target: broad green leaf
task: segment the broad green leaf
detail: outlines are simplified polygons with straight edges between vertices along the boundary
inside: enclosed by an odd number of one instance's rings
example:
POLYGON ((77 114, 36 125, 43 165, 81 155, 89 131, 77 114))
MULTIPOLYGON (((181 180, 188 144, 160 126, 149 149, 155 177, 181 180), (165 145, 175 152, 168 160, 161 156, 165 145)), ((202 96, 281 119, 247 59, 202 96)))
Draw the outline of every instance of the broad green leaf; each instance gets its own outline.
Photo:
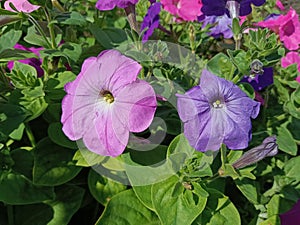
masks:
POLYGON ((109 202, 112 197, 122 191, 126 190, 126 186, 122 184, 109 179, 102 176, 92 169, 89 171, 88 182, 89 189, 94 198, 103 205, 105 205, 109 202))
POLYGON ((207 66, 208 70, 210 71, 214 74, 220 77, 229 79, 232 77, 235 70, 235 67, 230 60, 228 56, 227 57, 224 53, 220 53, 216 55, 213 58, 208 61, 207 66))
POLYGON ((29 114, 25 109, 17 105, 0 103, 0 132, 3 136, 7 136, 11 134, 13 132, 19 129, 20 126, 29 114))
POLYGON ((7 204, 17 205, 22 204, 30 204, 37 203, 54 198, 53 188, 47 187, 43 187, 32 184, 32 182, 24 176, 13 172, 4 171, 0 170, 0 201, 1 201, 7 204))
POLYGON ((45 201, 45 203, 52 207, 53 213, 53 217, 49 223, 46 224, 49 225, 68 225, 72 217, 77 211, 80 208, 81 204, 84 194, 85 190, 82 188, 75 186, 67 185, 69 186, 66 185, 56 188, 55 195, 56 193, 56 198, 53 200, 49 201, 45 201))
POLYGON ((286 177, 291 178, 297 181, 298 183, 300 180, 300 172, 299 174, 300 168, 300 156, 299 156, 292 158, 284 164, 284 170, 286 177))
POLYGON ((61 118, 61 103, 50 103, 47 108, 43 114, 43 118, 49 123, 58 122, 60 122, 61 118))
POLYGON ((19 30, 17 31, 13 29, 11 29, 11 30, 7 32, 0 36, 0 52, 4 51, 2 50, 13 48, 17 42, 18 42, 22 35, 22 31, 19 30))
POLYGON ((160 225, 159 220, 155 214, 144 206, 138 199, 134 193, 132 189, 125 191, 121 192, 113 197, 108 203, 103 213, 95 225, 125 225, 136 225, 140 224, 147 225, 160 225))
POLYGON ((151 193, 152 185, 147 185, 143 186, 134 186, 132 187, 136 195, 141 202, 148 208, 153 211, 154 211, 154 207, 152 202, 151 193))
POLYGON ((81 168, 76 166, 74 161, 72 159, 75 152, 74 150, 64 148, 55 144, 49 139, 45 138, 39 142, 34 150, 34 161, 33 178, 33 182, 36 184, 50 186, 56 186, 67 182, 72 179, 80 172, 81 168))
POLYGON ((65 135, 62 130, 62 124, 59 122, 55 122, 57 123, 51 123, 48 128, 48 133, 49 137, 53 143, 54 143, 60 146, 72 149, 78 149, 76 142, 69 140, 65 135))
MULTIPOLYGON (((292 207, 295 202, 288 200, 285 199, 276 194, 276 195, 273 196, 267 205, 267 209, 268 217, 269 218, 275 215, 278 215, 287 211, 292 208, 292 207)), ((281 223, 278 221, 275 222, 279 224, 281 223)), ((276 219, 278 220, 279 218, 276 219)))
POLYGON ((14 219, 15 225, 44 225, 49 223, 53 217, 53 209, 48 205, 41 203, 39 204, 34 204, 26 205, 14 206, 14 219))
POLYGON ((86 26, 87 22, 84 16, 83 16, 78 12, 73 11, 70 13, 66 13, 62 14, 55 18, 61 23, 67 25, 71 25, 86 26))
POLYGON ((285 152, 291 155, 295 156, 297 153, 298 149, 297 145, 294 140, 292 135, 288 129, 284 126, 282 126, 278 127, 277 143, 280 150, 285 152))
POLYGON ((23 175, 29 179, 32 180, 32 171, 34 162, 33 155, 32 151, 28 151, 20 148, 19 149, 15 149, 12 151, 11 152, 11 156, 14 162, 14 164, 12 167, 13 171, 23 175))
POLYGON ((152 201, 155 211, 159 217, 162 224, 167 225, 174 225, 191 224, 201 213, 204 209, 206 205, 208 194, 199 184, 194 184, 196 185, 193 190, 186 189, 177 176, 173 176, 168 179, 164 181, 159 183, 153 184, 152 189, 152 201))
POLYGON ((194 225, 220 225, 241 225, 241 221, 240 216, 238 211, 234 205, 229 199, 229 198, 225 196, 220 192, 214 189, 207 189, 209 195, 206 207, 199 217, 191 224, 194 225))
POLYGON ((260 200, 259 186, 258 186, 257 182, 254 181, 247 178, 243 178, 241 179, 236 179, 235 182, 238 188, 249 201, 253 204, 259 204, 260 200))
POLYGON ((107 157, 101 155, 95 154, 97 153, 92 152, 85 148, 77 150, 73 158, 77 166, 88 167, 89 167, 93 166, 97 164, 101 164, 107 157))

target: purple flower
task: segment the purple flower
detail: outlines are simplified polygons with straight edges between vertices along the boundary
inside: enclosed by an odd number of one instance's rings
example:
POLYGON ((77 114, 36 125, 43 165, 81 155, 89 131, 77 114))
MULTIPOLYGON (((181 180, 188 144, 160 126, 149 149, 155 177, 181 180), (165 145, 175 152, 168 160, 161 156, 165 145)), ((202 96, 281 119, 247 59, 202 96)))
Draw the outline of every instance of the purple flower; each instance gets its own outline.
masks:
POLYGON ((231 82, 218 77, 206 70, 203 70, 200 81, 200 85, 194 87, 182 95, 180 94, 177 95, 178 99, 177 103, 179 115, 184 124, 184 133, 190 144, 193 147, 197 150, 204 152, 210 150, 217 151, 222 143, 226 144, 229 149, 242 149, 246 148, 251 137, 251 118, 256 118, 259 112, 260 106, 261 104, 251 99, 237 86, 231 82))
MULTIPOLYGON (((42 63, 42 60, 37 58, 30 58, 26 59, 18 60, 19 62, 33 66, 36 70, 38 75, 38 77, 40 77, 44 75, 44 71, 41 67, 42 63)), ((38 48, 32 47, 28 48, 22 45, 17 43, 14 47, 16 49, 18 49, 32 52, 33 53, 39 57, 40 55, 39 51, 43 50, 43 48, 42 47, 38 48)), ((14 61, 9 61, 7 65, 7 66, 10 71, 13 69, 14 65, 14 61)))
POLYGON ((96 8, 100 10, 111 10, 116 7, 121 8, 125 8, 129 6, 129 5, 133 5, 137 3, 139 1, 137 0, 98 0, 96 4, 96 8))
POLYGON ((255 91, 260 91, 266 87, 272 84, 273 84, 273 68, 271 67, 265 67, 267 68, 263 68, 263 74, 256 74, 248 76, 244 76, 244 78, 239 82, 243 82, 248 83, 252 86, 255 91))
POLYGON ((146 42, 153 33, 155 29, 159 27, 159 14, 161 10, 161 3, 159 2, 152 4, 149 8, 147 13, 141 25, 141 31, 146 30, 144 33, 142 40, 144 42, 146 42))
POLYGON ((300 198, 295 205, 288 211, 284 213, 279 215, 280 217, 281 225, 296 225, 300 220, 300 198))
POLYGON ((232 19, 231 19, 226 15, 228 14, 225 14, 221 16, 205 16, 202 27, 203 28, 209 24, 214 25, 212 24, 217 24, 211 28, 210 27, 210 31, 211 32, 207 33, 215 38, 221 37, 219 36, 223 35, 225 39, 226 38, 232 38, 233 34, 232 31, 229 26, 232 26, 232 19))
MULTIPOLYGON (((201 9, 204 14, 208 16, 217 15, 215 16, 220 16, 226 13, 226 5, 229 0, 202 0, 203 7, 201 9)), ((235 0, 240 3, 239 12, 239 16, 244 16, 250 14, 252 10, 251 5, 252 4, 256 6, 260 6, 264 4, 266 0, 235 0)))
POLYGON ((101 52, 97 57, 91 57, 85 60, 80 73, 74 81, 66 84, 65 89, 67 93, 62 102, 62 114, 61 121, 63 125, 63 132, 72 140, 78 140, 82 138, 84 145, 91 151, 101 155, 112 156, 118 156, 123 152, 128 142, 129 132, 140 132, 146 129, 152 121, 156 108, 156 98, 154 90, 148 83, 142 80, 138 80, 137 76, 141 68, 140 64, 133 60, 122 55, 117 50, 109 50, 101 52))

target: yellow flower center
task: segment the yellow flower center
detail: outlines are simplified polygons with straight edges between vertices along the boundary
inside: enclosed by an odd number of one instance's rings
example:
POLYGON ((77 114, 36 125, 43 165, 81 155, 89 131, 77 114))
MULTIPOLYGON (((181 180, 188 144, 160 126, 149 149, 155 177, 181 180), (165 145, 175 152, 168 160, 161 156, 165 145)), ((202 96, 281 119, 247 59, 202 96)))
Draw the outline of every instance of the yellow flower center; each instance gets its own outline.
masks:
POLYGON ((110 92, 106 90, 102 91, 101 90, 100 94, 106 102, 110 104, 114 102, 114 98, 111 92, 110 92))
POLYGON ((212 104, 214 108, 222 108, 224 104, 219 100, 217 100, 212 103, 212 104))

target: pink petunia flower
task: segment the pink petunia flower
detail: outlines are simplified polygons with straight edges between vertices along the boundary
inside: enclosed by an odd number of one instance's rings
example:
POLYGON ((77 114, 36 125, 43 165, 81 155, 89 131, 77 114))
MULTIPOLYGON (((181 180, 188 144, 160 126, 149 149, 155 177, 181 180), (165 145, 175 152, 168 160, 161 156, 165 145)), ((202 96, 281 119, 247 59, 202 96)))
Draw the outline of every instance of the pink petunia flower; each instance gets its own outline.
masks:
POLYGON ((294 9, 290 8, 289 12, 285 15, 281 15, 276 17, 273 17, 267 20, 263 21, 257 23, 257 25, 263 27, 268 28, 279 34, 280 38, 280 39, 284 44, 287 49, 292 50, 296 50, 299 48, 300 40, 300 24, 299 20, 298 15, 294 9))
POLYGON ((281 1, 279 0, 276 1, 276 6, 279 8, 277 9, 284 10, 285 8, 281 1))
POLYGON ((161 0, 161 2, 163 6, 164 9, 172 14, 172 15, 177 16, 181 19, 187 21, 192 21, 197 20, 198 16, 202 15, 201 8, 202 8, 202 4, 201 0, 161 0))
POLYGON ((62 102, 62 114, 61 121, 63 125, 63 132, 72 140, 77 140, 82 139, 86 147, 91 151, 101 155, 112 156, 114 157, 120 155, 124 150, 128 142, 129 136, 129 132, 140 132, 148 128, 153 119, 157 104, 155 92, 151 86, 145 81, 137 79, 137 75, 141 69, 141 65, 129 58, 122 55, 117 50, 108 50, 102 52, 96 57, 91 57, 85 60, 80 73, 74 81, 66 84, 65 89, 67 93, 62 102))
POLYGON ((7 10, 14 12, 16 11, 10 7, 9 3, 12 3, 19 12, 31 13, 32 12, 40 8, 40 6, 35 5, 31 4, 28 0, 6 0, 4 4, 4 8, 7 10))
MULTIPOLYGON (((281 65, 284 69, 285 68, 292 64, 297 64, 298 71, 300 72, 300 56, 298 52, 290 52, 286 54, 286 56, 281 59, 281 65)), ((297 80, 300 84, 300 77, 299 75, 296 79, 296 82, 297 80)))

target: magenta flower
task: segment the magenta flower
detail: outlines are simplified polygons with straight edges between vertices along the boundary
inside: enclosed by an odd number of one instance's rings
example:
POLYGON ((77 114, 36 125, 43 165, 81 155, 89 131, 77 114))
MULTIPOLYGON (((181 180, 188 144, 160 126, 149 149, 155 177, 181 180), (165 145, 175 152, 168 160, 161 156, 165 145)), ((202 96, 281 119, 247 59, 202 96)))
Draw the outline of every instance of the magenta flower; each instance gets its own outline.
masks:
POLYGON ((111 10, 116 7, 121 8, 125 8, 129 6, 129 5, 133 5, 137 3, 139 1, 137 0, 98 0, 96 4, 96 8, 100 10, 111 10))
MULTIPOLYGON (((26 59, 18 60, 19 62, 33 66, 36 70, 38 75, 38 77, 40 77, 44 75, 44 71, 41 67, 42 63, 42 60, 37 58, 30 58, 26 59)), ((28 48, 22 45, 17 43, 14 47, 16 49, 18 49, 32 52, 33 53, 38 57, 40 56, 40 51, 44 49, 42 47, 38 48, 32 47, 28 48)), ((7 65, 7 66, 10 71, 13 69, 14 65, 14 61, 9 61, 7 65)))
POLYGON ((62 114, 61 121, 63 125, 63 132, 72 140, 77 140, 82 139, 86 147, 91 151, 101 155, 112 156, 118 156, 123 152, 128 142, 129 132, 140 132, 146 129, 152 121, 156 108, 156 98, 154 90, 146 81, 136 79, 141 67, 138 63, 131 59, 122 55, 117 50, 109 50, 101 52, 97 57, 91 57, 85 60, 80 73, 74 81, 69 83, 64 87, 67 93, 62 102, 62 114))
POLYGON ((261 104, 251 99, 237 86, 231 82, 218 77, 206 70, 203 70, 200 81, 200 85, 194 87, 182 95, 178 94, 178 98, 177 103, 179 115, 184 124, 184 133, 190 144, 193 147, 197 150, 204 152, 210 150, 217 151, 222 143, 226 144, 229 149, 242 149, 246 148, 251 137, 251 118, 256 118, 259 112, 260 106, 261 104))
POLYGON ((16 11, 14 10, 10 7, 9 3, 12 3, 19 12, 31 13, 41 7, 40 6, 34 5, 33 5, 27 0, 6 0, 4 4, 4 8, 7 10, 14 12, 16 11))
POLYGON ((198 16, 202 15, 201 9, 202 5, 201 0, 161 0, 161 4, 162 4, 164 9, 169 12, 173 15, 178 17, 183 20, 188 21, 192 21, 197 20, 198 16))
POLYGON ((288 211, 284 213, 279 215, 280 217, 281 225, 296 225, 300 220, 300 198, 295 205, 288 211))
POLYGON ((296 50, 299 48, 300 40, 300 26, 299 17, 295 10, 292 7, 287 14, 274 17, 268 19, 257 23, 258 26, 268 28, 279 34, 280 38, 280 39, 284 44, 287 49, 292 50, 296 50))
POLYGON ((300 56, 298 52, 295 52, 291 51, 286 54, 286 56, 281 59, 281 65, 284 69, 285 68, 292 64, 297 64, 298 71, 300 72, 300 56))

